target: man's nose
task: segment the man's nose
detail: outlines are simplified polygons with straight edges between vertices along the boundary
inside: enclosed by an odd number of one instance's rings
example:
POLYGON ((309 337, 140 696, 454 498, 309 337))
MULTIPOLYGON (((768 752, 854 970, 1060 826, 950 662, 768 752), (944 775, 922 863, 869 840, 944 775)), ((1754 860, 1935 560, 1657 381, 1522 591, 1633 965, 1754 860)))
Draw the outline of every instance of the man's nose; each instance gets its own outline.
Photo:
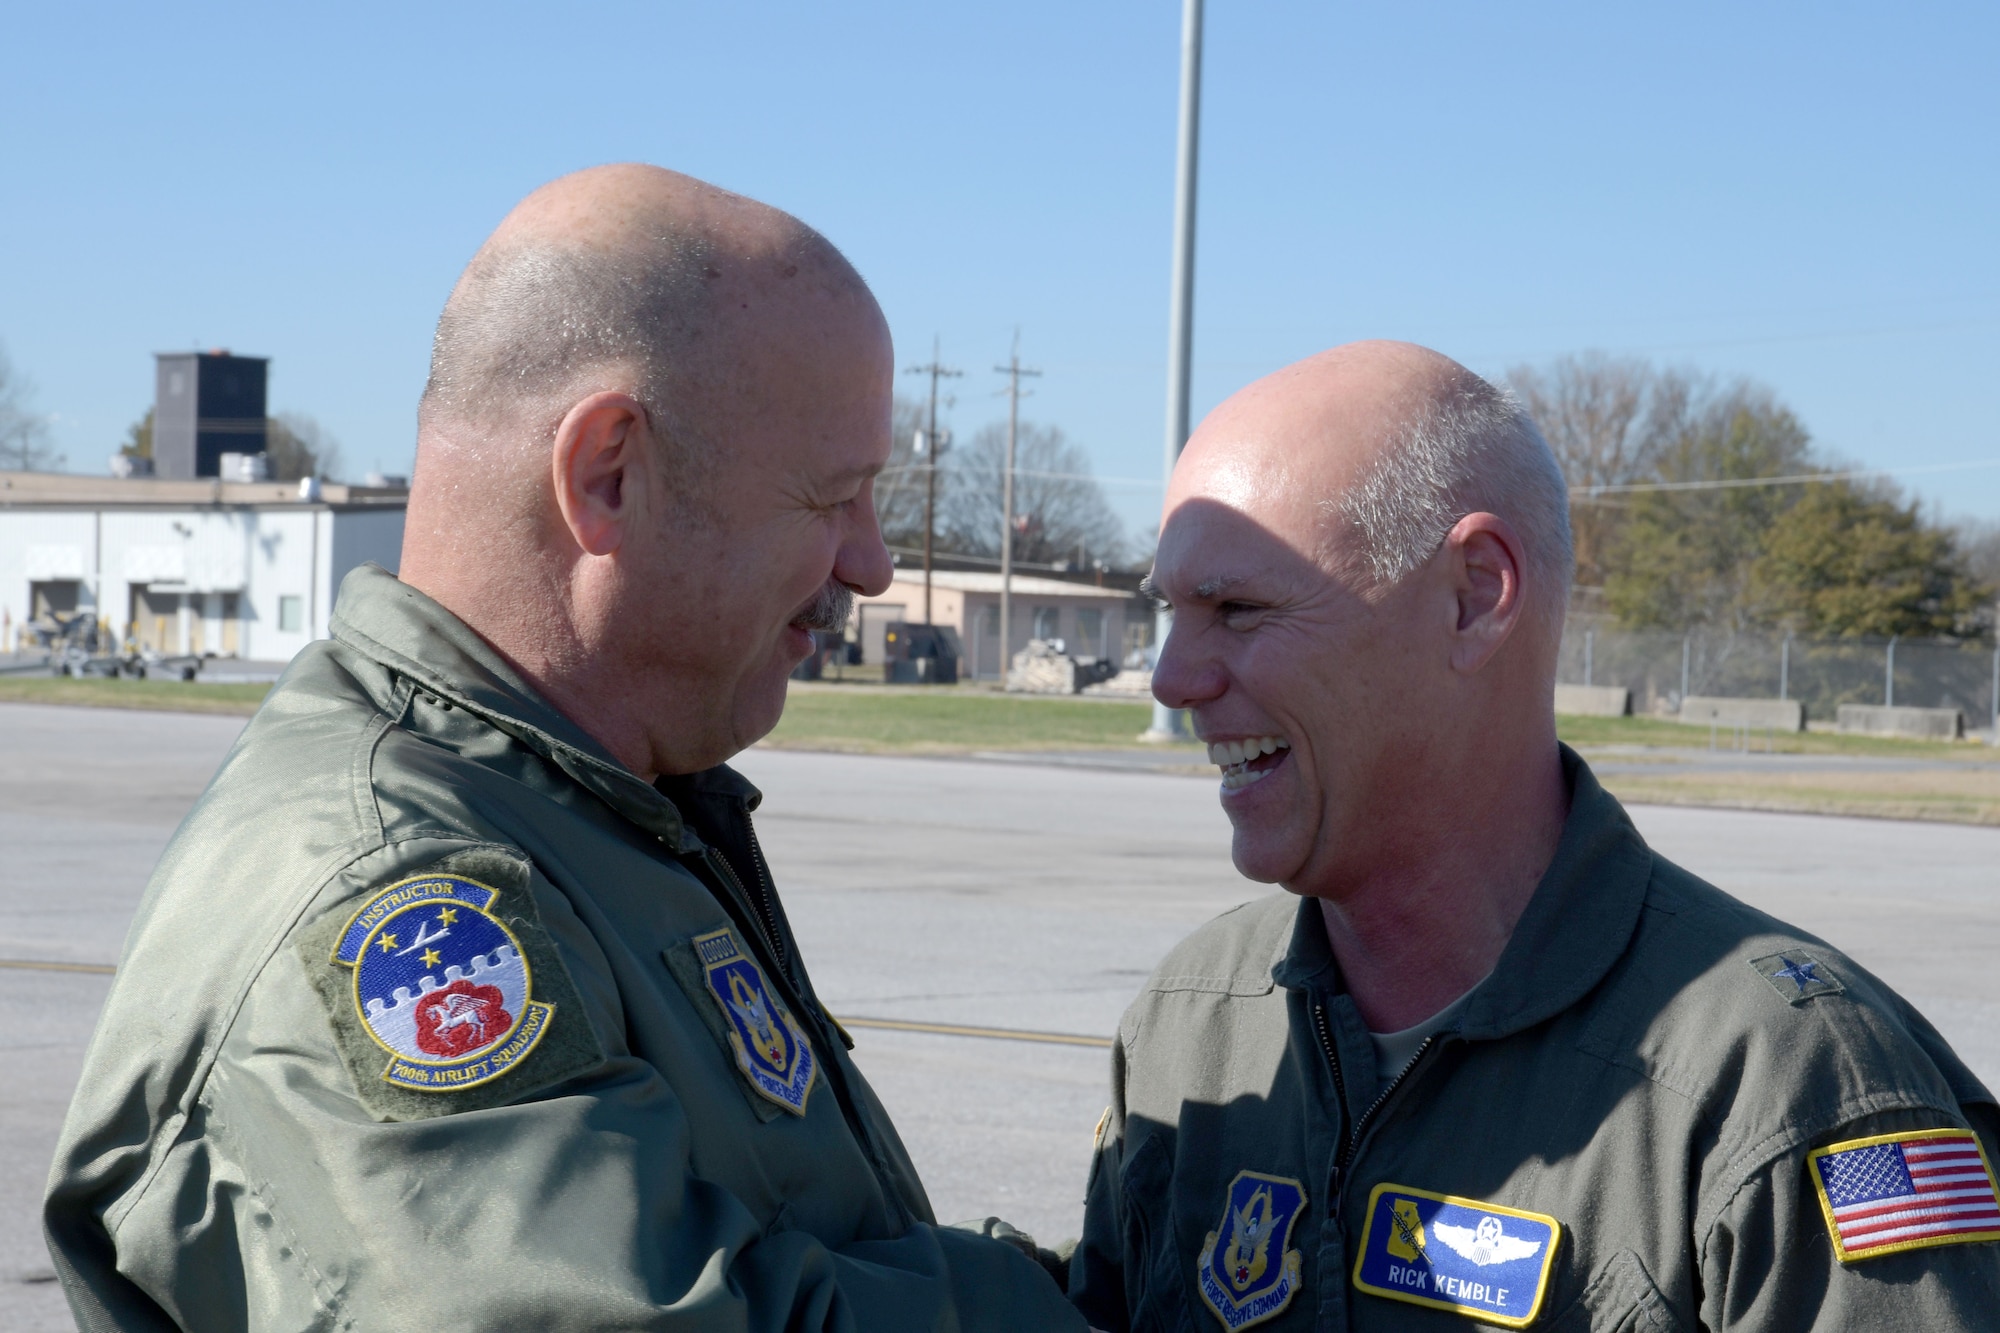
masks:
POLYGON ((861 509, 847 527, 836 555, 832 576, 866 596, 880 595, 892 584, 894 566, 882 535, 872 504, 861 509))
POLYGON ((1182 709, 1193 708, 1218 698, 1225 688, 1225 676, 1212 661, 1199 651, 1194 634, 1181 628, 1178 622, 1170 621, 1170 626, 1157 658, 1152 679, 1152 691, 1156 699, 1169 708, 1182 709))

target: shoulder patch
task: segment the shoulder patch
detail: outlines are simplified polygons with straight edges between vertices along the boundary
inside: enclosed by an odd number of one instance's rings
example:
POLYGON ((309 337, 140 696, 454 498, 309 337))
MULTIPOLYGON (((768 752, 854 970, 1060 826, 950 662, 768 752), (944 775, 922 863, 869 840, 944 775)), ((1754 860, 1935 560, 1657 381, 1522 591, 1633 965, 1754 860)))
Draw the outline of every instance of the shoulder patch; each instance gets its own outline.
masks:
POLYGON ((1976 1135, 1967 1129, 1941 1129, 1880 1135, 1833 1144, 1811 1152, 1806 1165, 1820 1200, 1837 1257, 1846 1265, 1906 1250, 2000 1239, 2000 1198, 1990 1164, 1976 1135))
POLYGON ((1846 989, 1829 967, 1812 952, 1805 949, 1791 949, 1750 960, 1750 966, 1762 976, 1783 999, 1794 1005, 1820 995, 1841 993, 1846 989))
POLYGON ((794 1115, 804 1116, 817 1073, 817 1056, 804 1030, 770 985, 759 965, 737 945, 732 931, 726 928, 692 938, 690 942, 701 969, 704 989, 725 1022, 728 1043, 740 1071, 756 1093, 794 1115))
POLYGON ((573 983, 539 923, 524 865, 493 854, 476 858, 492 884, 451 863, 370 890, 354 910, 306 933, 298 947, 334 1024, 338 1044, 364 1105, 388 1119, 410 1119, 501 1104, 600 1063, 602 1054, 573 983))
POLYGON ((1384 1183, 1372 1190, 1353 1274, 1356 1288, 1377 1296, 1475 1317, 1489 1324, 1519 1329, 1532 1323, 1540 1313, 1563 1228, 1555 1217, 1487 1202, 1384 1183))
POLYGON ((1290 1237, 1307 1201, 1301 1182, 1247 1170, 1238 1173, 1229 1187, 1219 1228, 1207 1234, 1197 1260, 1198 1287, 1204 1302, 1226 1329, 1233 1331, 1259 1324, 1283 1312, 1303 1285, 1301 1252, 1288 1248, 1290 1237))
POLYGON ((548 1030, 554 1008, 532 997, 532 970, 513 931, 490 911, 499 890, 455 875, 430 875, 400 881, 374 893, 352 917, 333 952, 332 961, 351 969, 354 1010, 369 1034, 391 1058, 379 1077, 397 1086, 433 1092, 472 1087, 503 1076, 532 1051, 548 1030))

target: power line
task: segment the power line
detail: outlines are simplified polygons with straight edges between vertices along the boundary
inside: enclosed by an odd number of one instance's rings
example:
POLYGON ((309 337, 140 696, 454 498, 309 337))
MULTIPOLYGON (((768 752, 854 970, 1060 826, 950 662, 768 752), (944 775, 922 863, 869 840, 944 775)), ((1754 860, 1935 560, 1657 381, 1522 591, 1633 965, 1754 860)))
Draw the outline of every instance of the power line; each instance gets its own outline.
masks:
POLYGON ((1705 491, 1819 483, 1833 481, 1885 478, 1916 474, 1937 473, 2000 467, 2000 459, 1883 469, 1868 469, 1792 474, 1765 477, 1634 483, 1570 487, 1571 497, 1595 498, 1601 496, 1661 492, 1705 491))

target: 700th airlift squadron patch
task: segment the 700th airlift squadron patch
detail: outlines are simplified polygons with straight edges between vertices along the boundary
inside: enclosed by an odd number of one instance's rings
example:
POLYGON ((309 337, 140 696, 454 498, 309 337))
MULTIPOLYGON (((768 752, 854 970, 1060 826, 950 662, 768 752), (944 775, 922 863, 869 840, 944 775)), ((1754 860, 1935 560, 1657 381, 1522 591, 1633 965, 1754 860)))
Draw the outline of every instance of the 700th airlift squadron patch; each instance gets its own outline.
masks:
POLYGON ((1287 1307, 1302 1285, 1300 1252, 1288 1248, 1290 1236, 1307 1199, 1299 1181, 1243 1170, 1230 1184, 1220 1229, 1206 1235, 1198 1260, 1198 1286, 1204 1301, 1228 1330, 1239 1330, 1275 1317, 1287 1307))
POLYGON ((401 1088, 444 1093, 476 1086, 501 1077, 528 1055, 548 1030, 555 1006, 532 999, 529 964, 514 933, 489 911, 499 890, 453 875, 426 875, 400 881, 371 896, 341 932, 332 960, 352 969, 352 998, 365 1030, 391 1057, 380 1078, 401 1088))
POLYGON ((739 948, 730 929, 725 929, 695 937, 690 943, 702 968, 705 986, 727 1022, 729 1043, 740 1070, 758 1094, 797 1115, 804 1115, 817 1070, 817 1059, 809 1040, 786 1006, 776 996, 759 966, 739 948))
POLYGON ((1555 1217, 1386 1183, 1373 1188, 1353 1278, 1358 1289, 1380 1296, 1475 1317, 1504 1327, 1523 1327, 1535 1320, 1543 1300, 1562 1228, 1555 1217))

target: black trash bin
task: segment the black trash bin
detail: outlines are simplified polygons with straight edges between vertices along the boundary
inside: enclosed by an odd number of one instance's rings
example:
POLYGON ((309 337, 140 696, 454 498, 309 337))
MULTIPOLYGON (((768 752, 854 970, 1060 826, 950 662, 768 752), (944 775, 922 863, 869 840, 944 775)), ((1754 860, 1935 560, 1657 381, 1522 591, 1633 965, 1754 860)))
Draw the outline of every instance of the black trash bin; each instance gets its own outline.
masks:
POLYGON ((885 628, 885 682, 895 684, 956 684, 963 652, 962 643, 956 631, 947 626, 906 622, 892 622, 885 628))

